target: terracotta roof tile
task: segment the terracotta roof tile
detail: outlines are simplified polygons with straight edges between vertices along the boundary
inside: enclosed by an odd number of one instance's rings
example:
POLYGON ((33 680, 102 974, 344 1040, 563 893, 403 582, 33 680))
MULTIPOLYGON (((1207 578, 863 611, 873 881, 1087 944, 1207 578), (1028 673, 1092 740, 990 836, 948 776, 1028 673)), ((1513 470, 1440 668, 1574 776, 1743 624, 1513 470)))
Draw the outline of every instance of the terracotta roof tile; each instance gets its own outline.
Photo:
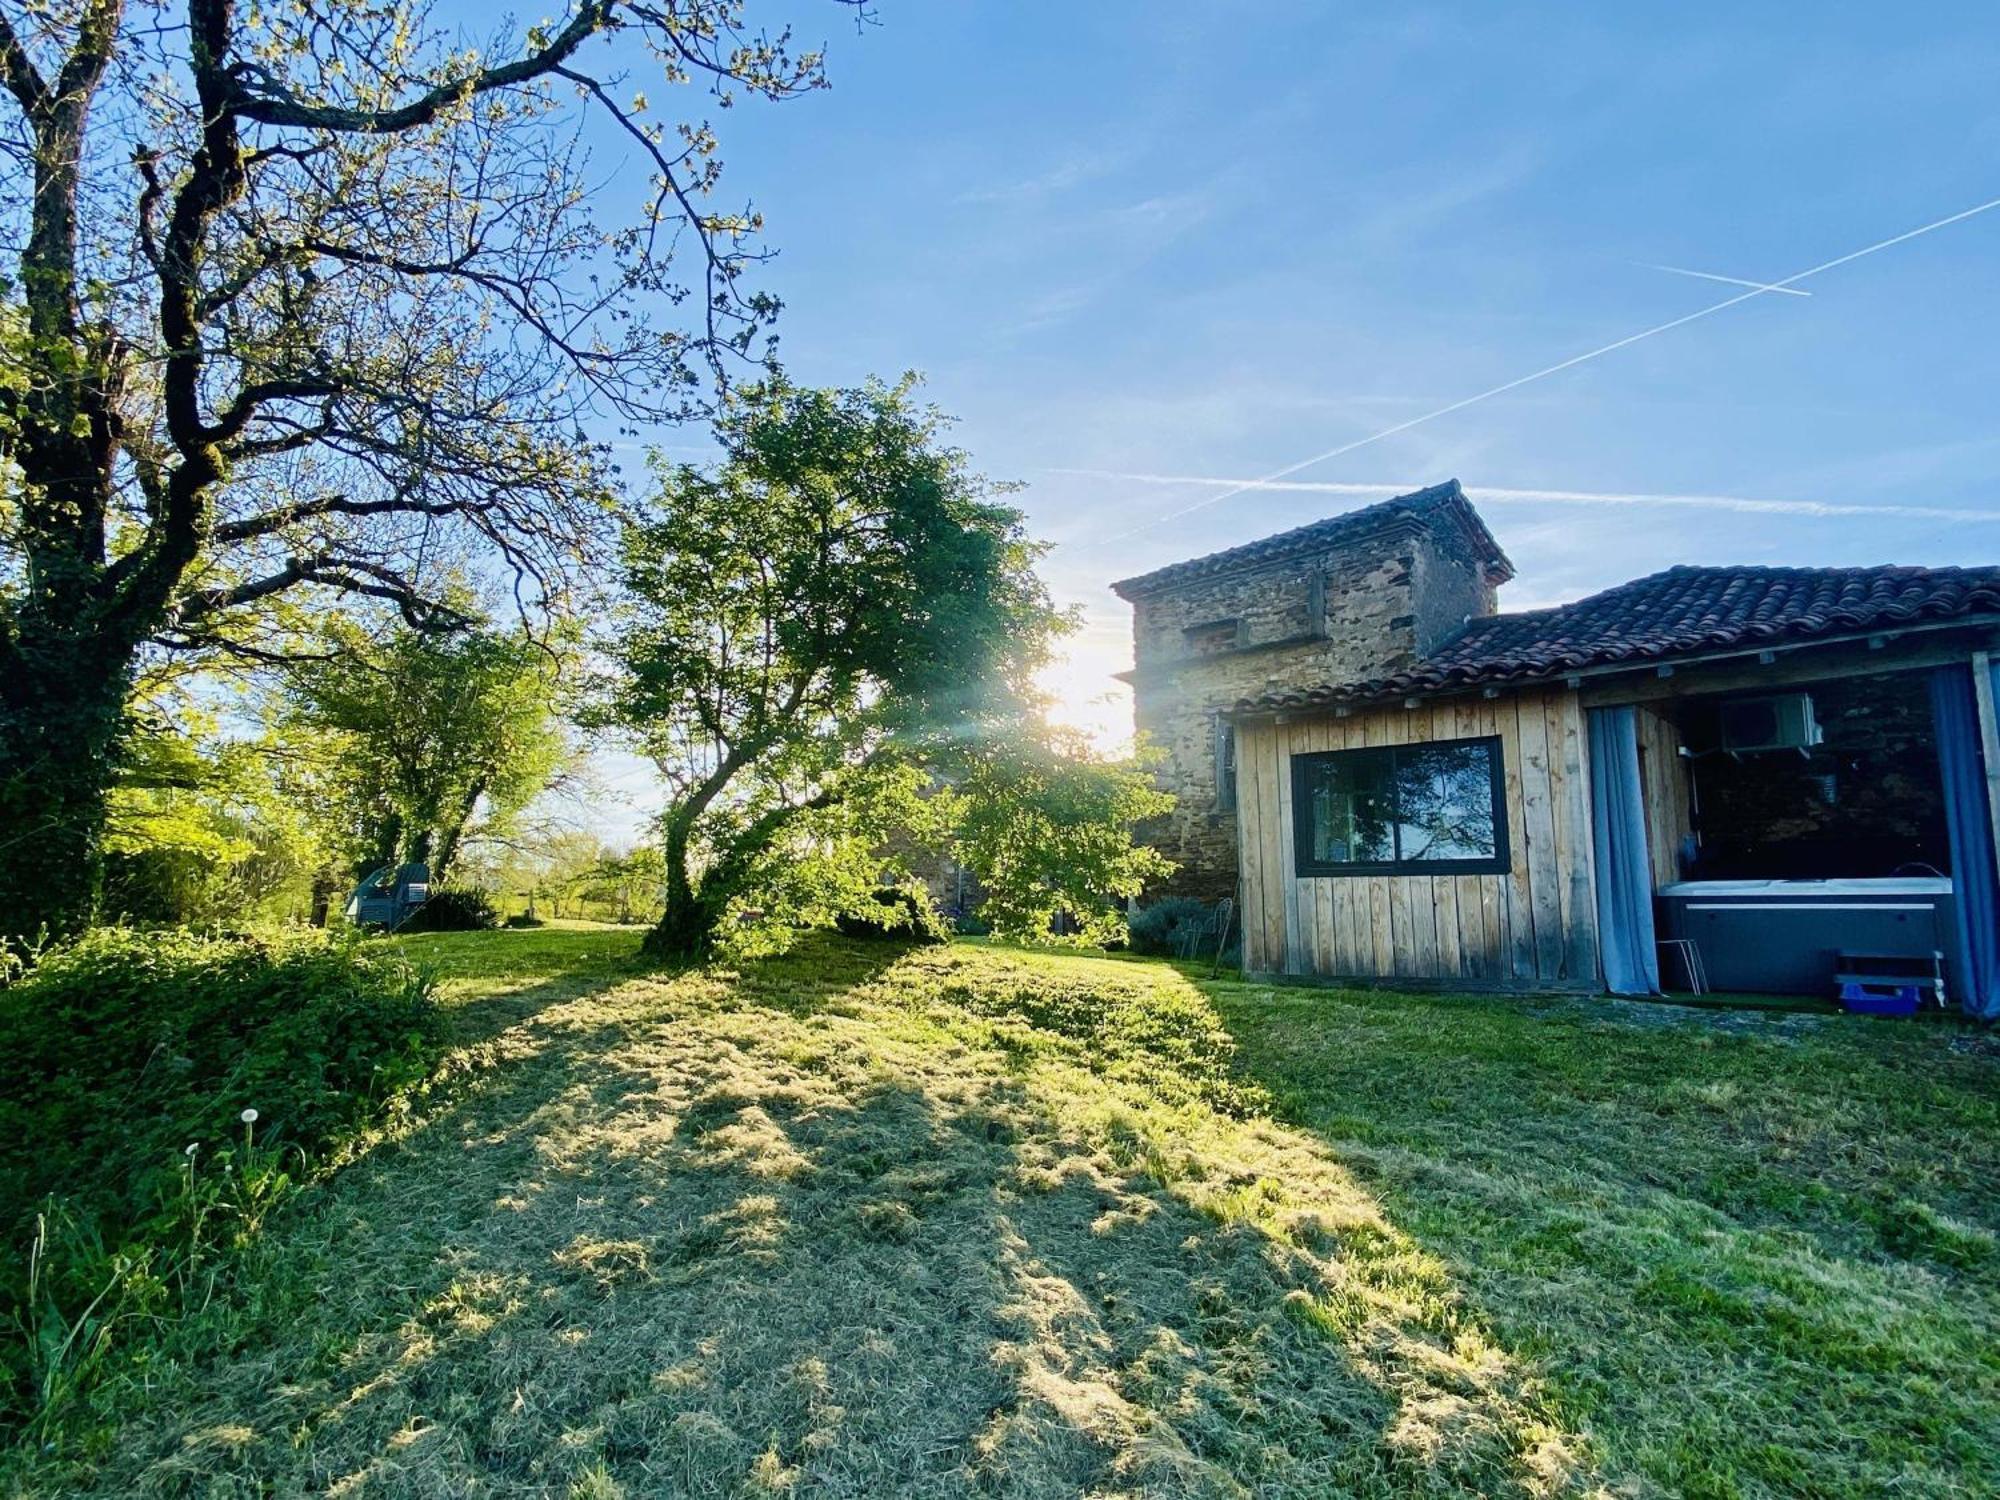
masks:
POLYGON ((1773 643, 1795 644, 1826 636, 2000 612, 2000 567, 1975 568, 1890 566, 1861 568, 1702 567, 1679 566, 1560 607, 1477 619, 1411 670, 1382 679, 1268 693, 1239 703, 1236 711, 1264 711, 1428 693, 1501 682, 1542 680, 1590 668, 1658 662, 1693 654, 1773 643))

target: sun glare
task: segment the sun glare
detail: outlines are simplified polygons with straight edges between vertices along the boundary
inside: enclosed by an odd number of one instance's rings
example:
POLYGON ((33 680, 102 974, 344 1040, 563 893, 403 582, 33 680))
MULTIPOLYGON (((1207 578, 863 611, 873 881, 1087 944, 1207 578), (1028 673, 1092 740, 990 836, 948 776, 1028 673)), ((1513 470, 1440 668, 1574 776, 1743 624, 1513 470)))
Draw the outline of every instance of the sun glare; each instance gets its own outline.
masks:
POLYGON ((1125 629, 1087 625, 1065 643, 1066 649, 1037 677, 1038 684, 1050 697, 1049 720, 1084 734, 1100 754, 1121 755, 1131 750, 1133 739, 1132 697, 1129 687, 1113 674, 1130 669, 1130 638, 1125 629))

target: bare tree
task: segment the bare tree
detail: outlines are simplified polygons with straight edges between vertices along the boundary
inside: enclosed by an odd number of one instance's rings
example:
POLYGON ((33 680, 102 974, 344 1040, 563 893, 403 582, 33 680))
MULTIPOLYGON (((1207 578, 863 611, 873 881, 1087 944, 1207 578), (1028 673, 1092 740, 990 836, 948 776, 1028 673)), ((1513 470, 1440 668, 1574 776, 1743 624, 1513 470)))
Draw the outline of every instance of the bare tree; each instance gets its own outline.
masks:
POLYGON ((0 73, 14 112, 0 127, 0 231, 18 275, 0 291, 0 935, 81 922, 133 668, 150 650, 260 652, 276 605, 359 595, 425 629, 454 623, 446 583, 501 568, 526 612, 548 608, 604 538, 608 468, 585 423, 666 421, 702 403, 729 360, 759 356, 776 303, 744 282, 761 252, 755 214, 718 208, 716 140, 705 123, 656 124, 635 81, 704 86, 718 108, 745 94, 780 100, 821 85, 820 55, 749 29, 742 0, 575 0, 559 23, 503 28, 478 44, 438 28, 420 3, 311 0, 276 7, 226 0, 0 0, 0 73), (600 223, 605 165, 591 175, 584 139, 596 115, 647 168, 636 208, 600 223))

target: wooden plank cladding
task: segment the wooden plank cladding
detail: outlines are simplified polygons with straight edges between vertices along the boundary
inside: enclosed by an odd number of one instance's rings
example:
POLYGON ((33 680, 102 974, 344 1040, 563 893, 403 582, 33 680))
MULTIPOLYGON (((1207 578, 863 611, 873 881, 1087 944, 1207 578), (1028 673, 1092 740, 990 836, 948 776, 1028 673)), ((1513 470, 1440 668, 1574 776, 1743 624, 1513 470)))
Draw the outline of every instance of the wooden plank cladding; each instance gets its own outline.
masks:
POLYGON ((1692 826, 1692 795, 1689 768, 1680 755, 1681 736, 1671 717, 1647 705, 1639 705, 1635 712, 1651 871, 1656 888, 1680 880, 1679 851, 1692 826))
MULTIPOLYGON (((1509 987, 1596 988, 1598 980, 1585 726, 1577 692, 1557 687, 1489 699, 1456 699, 1356 712, 1348 717, 1317 713, 1237 726, 1245 968, 1254 972, 1509 987), (1509 868, 1498 873, 1298 875, 1295 830, 1292 757, 1299 754, 1488 737, 1499 739, 1509 868)), ((1662 827, 1679 812, 1662 784, 1662 827)))

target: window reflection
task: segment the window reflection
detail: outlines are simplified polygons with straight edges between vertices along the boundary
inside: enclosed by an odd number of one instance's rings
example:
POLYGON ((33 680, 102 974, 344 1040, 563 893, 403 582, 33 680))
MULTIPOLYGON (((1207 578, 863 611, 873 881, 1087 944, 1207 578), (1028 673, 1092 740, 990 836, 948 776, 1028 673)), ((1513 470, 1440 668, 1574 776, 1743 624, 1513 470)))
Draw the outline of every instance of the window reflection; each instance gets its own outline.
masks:
POLYGON ((1504 827, 1500 807, 1500 755, 1498 739, 1488 738, 1301 755, 1293 758, 1299 873, 1337 873, 1344 869, 1384 870, 1445 867, 1458 870, 1505 866, 1504 827))

